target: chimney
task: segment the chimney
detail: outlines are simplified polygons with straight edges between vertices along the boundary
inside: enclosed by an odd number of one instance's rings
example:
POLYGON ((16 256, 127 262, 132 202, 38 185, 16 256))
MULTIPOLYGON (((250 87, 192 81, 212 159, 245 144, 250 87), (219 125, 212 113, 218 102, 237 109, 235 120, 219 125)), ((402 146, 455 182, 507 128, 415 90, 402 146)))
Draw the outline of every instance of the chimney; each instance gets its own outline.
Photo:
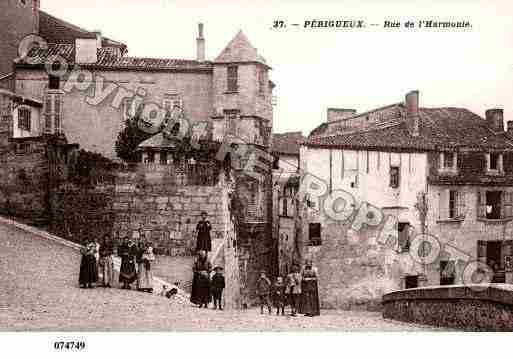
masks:
POLYGON ((97 52, 97 39, 85 39, 77 38, 75 41, 75 63, 80 64, 86 64, 95 63, 98 61, 97 52))
POLYGON ((485 113, 486 123, 489 128, 494 132, 504 132, 503 111, 503 109, 488 109, 485 113))
POLYGON ((339 120, 341 120, 354 116, 358 112, 354 109, 333 108, 328 108, 327 111, 327 122, 331 122, 339 120))
POLYGON ((34 0, 33 3, 33 9, 32 7, 33 13, 33 31, 31 31, 35 34, 39 34, 39 23, 40 15, 39 17, 40 11, 40 1, 38 0, 34 0))
POLYGON ((411 135, 416 137, 419 136, 420 131, 419 129, 420 125, 419 110, 419 90, 414 90, 407 93, 405 97, 406 117, 406 124, 409 131, 411 135))
POLYGON ((205 40, 203 36, 203 23, 199 23, 198 26, 198 36, 196 40, 197 42, 197 60, 200 61, 205 61, 205 40))
POLYGON ((509 137, 513 138, 513 121, 508 121, 507 124, 507 133, 509 137))
POLYGON ((96 45, 97 49, 101 49, 102 47, 103 40, 102 33, 100 30, 96 30, 92 32, 96 35, 96 45))

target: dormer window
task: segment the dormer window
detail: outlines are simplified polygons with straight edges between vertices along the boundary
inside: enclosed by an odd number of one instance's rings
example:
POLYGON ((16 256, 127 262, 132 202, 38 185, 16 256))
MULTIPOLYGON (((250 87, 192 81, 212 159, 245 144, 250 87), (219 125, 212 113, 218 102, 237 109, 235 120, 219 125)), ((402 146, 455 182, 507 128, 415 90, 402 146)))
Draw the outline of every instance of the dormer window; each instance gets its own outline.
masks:
POLYGON ((486 170, 487 174, 495 175, 504 173, 503 172, 503 155, 500 153, 490 153, 486 154, 486 170))
POLYGON ((440 153, 440 162, 439 171, 443 173, 457 173, 457 152, 448 151, 444 151, 440 153))

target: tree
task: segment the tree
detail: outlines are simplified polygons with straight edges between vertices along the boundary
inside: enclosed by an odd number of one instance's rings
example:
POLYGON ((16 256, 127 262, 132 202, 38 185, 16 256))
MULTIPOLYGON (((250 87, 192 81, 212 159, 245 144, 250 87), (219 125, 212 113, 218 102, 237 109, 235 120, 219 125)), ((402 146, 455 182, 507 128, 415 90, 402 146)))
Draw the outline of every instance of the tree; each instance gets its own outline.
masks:
POLYGON ((125 124, 125 128, 119 133, 115 144, 115 148, 117 156, 121 159, 128 163, 133 162, 137 162, 139 159, 138 155, 137 150, 138 145, 153 135, 140 129, 139 124, 144 122, 137 117, 126 120, 125 124))

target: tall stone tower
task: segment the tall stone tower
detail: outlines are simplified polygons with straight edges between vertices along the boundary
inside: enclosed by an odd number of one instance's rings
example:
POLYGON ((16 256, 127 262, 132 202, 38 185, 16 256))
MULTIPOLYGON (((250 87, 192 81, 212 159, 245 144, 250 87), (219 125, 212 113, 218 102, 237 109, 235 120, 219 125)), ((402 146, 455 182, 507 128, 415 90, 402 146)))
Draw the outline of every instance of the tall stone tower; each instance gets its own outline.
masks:
POLYGON ((13 71, 13 61, 18 55, 18 46, 21 39, 32 33, 38 33, 39 23, 39 0, 2 0, 0 3, 0 23, 2 26, 0 33, 0 76, 8 74, 13 71))
POLYGON ((241 280, 242 301, 250 304, 259 271, 263 269, 273 275, 276 271, 276 265, 272 260, 275 256, 271 233, 272 215, 272 182, 270 150, 273 121, 272 96, 273 85, 269 80, 269 67, 265 60, 251 44, 241 30, 213 61, 213 107, 214 139, 222 142, 231 141, 238 143, 245 148, 236 162, 232 161, 235 184, 235 194, 240 205, 237 210, 240 224, 238 230, 239 246, 242 250, 239 256, 239 268, 244 268, 240 276, 241 280))

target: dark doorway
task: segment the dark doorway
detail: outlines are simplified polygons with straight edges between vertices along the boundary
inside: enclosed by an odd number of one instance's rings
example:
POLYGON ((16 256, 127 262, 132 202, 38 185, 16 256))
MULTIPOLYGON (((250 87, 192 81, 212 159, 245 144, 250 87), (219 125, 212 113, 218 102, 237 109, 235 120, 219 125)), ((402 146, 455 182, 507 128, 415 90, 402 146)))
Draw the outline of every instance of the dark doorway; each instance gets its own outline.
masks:
POLYGON ((442 260, 440 262, 440 285, 453 285, 455 282, 455 271, 456 273, 454 261, 442 260))
POLYGON ((405 289, 413 288, 417 288, 418 286, 418 275, 410 275, 405 277, 405 289))
POLYGON ((492 269, 494 273, 492 283, 505 283, 505 275, 504 266, 502 262, 502 251, 503 241, 486 241, 486 262, 488 266, 492 269))

